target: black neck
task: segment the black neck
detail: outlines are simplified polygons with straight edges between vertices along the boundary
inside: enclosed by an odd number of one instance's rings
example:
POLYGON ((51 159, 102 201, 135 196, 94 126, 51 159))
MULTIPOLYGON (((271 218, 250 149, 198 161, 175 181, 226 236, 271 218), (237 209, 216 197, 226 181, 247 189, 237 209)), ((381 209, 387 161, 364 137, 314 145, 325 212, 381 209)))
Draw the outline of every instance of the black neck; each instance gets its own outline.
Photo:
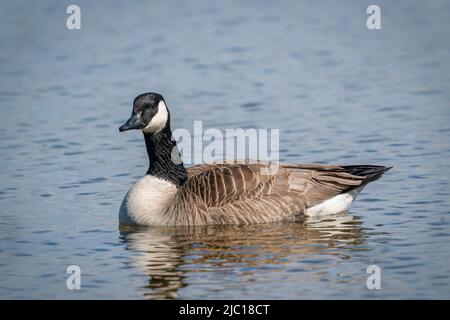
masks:
POLYGON ((147 173, 148 174, 167 180, 179 186, 181 186, 187 179, 187 171, 184 166, 179 153, 176 143, 172 138, 172 133, 169 126, 167 126, 163 129, 155 134, 144 133, 145 142, 150 164, 147 173))

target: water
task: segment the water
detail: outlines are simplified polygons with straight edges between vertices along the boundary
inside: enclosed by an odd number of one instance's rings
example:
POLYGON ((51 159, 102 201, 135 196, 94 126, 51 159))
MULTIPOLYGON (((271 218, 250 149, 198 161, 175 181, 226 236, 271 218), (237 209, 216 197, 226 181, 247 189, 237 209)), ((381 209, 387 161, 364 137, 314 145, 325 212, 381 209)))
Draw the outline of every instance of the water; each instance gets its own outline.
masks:
POLYGON ((450 193, 448 164, 450 159, 450 44, 448 37, 450 6, 446 1, 429 1, 422 3, 377 1, 382 9, 382 30, 370 31, 365 27, 367 0, 338 3, 330 1, 272 3, 256 1, 205 1, 161 3, 106 1, 78 1, 82 11, 82 30, 66 30, 66 3, 58 1, 5 1, 1 3, 0 52, 0 298, 255 298, 296 299, 325 298, 450 298, 450 193), (192 128, 194 120, 202 120, 204 128, 280 128, 281 156, 282 161, 390 165, 395 166, 386 176, 366 188, 348 214, 308 220, 298 223, 177 229, 169 228, 119 230, 117 221, 118 209, 126 191, 148 168, 142 136, 137 132, 118 133, 118 126, 129 117, 133 97, 145 91, 162 92, 172 113, 172 128, 192 128), (82 267, 82 290, 66 289, 66 267, 73 264, 82 267), (381 290, 367 290, 367 266, 375 264, 381 268, 381 290))

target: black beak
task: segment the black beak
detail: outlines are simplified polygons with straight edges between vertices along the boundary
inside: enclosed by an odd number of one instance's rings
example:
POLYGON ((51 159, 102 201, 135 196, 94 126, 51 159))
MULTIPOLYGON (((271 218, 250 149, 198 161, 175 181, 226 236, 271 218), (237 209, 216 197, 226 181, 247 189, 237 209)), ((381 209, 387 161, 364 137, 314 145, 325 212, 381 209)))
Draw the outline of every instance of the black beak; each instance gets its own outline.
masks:
POLYGON ((126 123, 119 127, 119 131, 122 132, 127 130, 136 129, 141 129, 145 127, 144 123, 141 120, 140 115, 136 114, 132 114, 132 115, 126 122, 126 123))

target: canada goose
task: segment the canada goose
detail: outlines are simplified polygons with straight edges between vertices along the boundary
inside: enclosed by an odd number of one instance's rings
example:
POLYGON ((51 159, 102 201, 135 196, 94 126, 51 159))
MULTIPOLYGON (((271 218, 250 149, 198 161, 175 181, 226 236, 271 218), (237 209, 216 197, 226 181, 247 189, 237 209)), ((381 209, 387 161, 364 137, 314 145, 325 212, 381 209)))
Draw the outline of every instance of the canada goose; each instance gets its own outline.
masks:
POLYGON ((119 220, 121 224, 181 226, 223 224, 246 224, 272 222, 285 220, 296 221, 306 215, 333 214, 347 210, 363 187, 370 182, 378 179, 390 168, 382 166, 360 165, 346 166, 315 164, 278 164, 277 170, 272 170, 271 163, 256 161, 204 164, 196 165, 186 169, 182 162, 170 128, 170 114, 164 99, 159 93, 145 93, 135 98, 131 117, 118 130, 140 129, 143 133, 150 164, 146 175, 132 186, 123 200, 119 214, 119 220), (173 161, 176 157, 180 161, 173 161))

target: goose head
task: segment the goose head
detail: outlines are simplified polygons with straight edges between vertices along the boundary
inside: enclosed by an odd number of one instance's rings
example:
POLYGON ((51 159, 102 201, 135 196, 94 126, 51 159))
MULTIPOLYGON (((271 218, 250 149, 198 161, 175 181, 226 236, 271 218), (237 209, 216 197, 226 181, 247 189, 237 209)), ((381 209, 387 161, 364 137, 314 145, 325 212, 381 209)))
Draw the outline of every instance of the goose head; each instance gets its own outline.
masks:
POLYGON ((142 130, 144 133, 151 134, 157 133, 166 127, 169 123, 169 119, 170 117, 169 112, 162 95, 155 93, 145 93, 138 96, 134 99, 131 117, 118 129, 122 132, 127 130, 136 129, 142 130))

